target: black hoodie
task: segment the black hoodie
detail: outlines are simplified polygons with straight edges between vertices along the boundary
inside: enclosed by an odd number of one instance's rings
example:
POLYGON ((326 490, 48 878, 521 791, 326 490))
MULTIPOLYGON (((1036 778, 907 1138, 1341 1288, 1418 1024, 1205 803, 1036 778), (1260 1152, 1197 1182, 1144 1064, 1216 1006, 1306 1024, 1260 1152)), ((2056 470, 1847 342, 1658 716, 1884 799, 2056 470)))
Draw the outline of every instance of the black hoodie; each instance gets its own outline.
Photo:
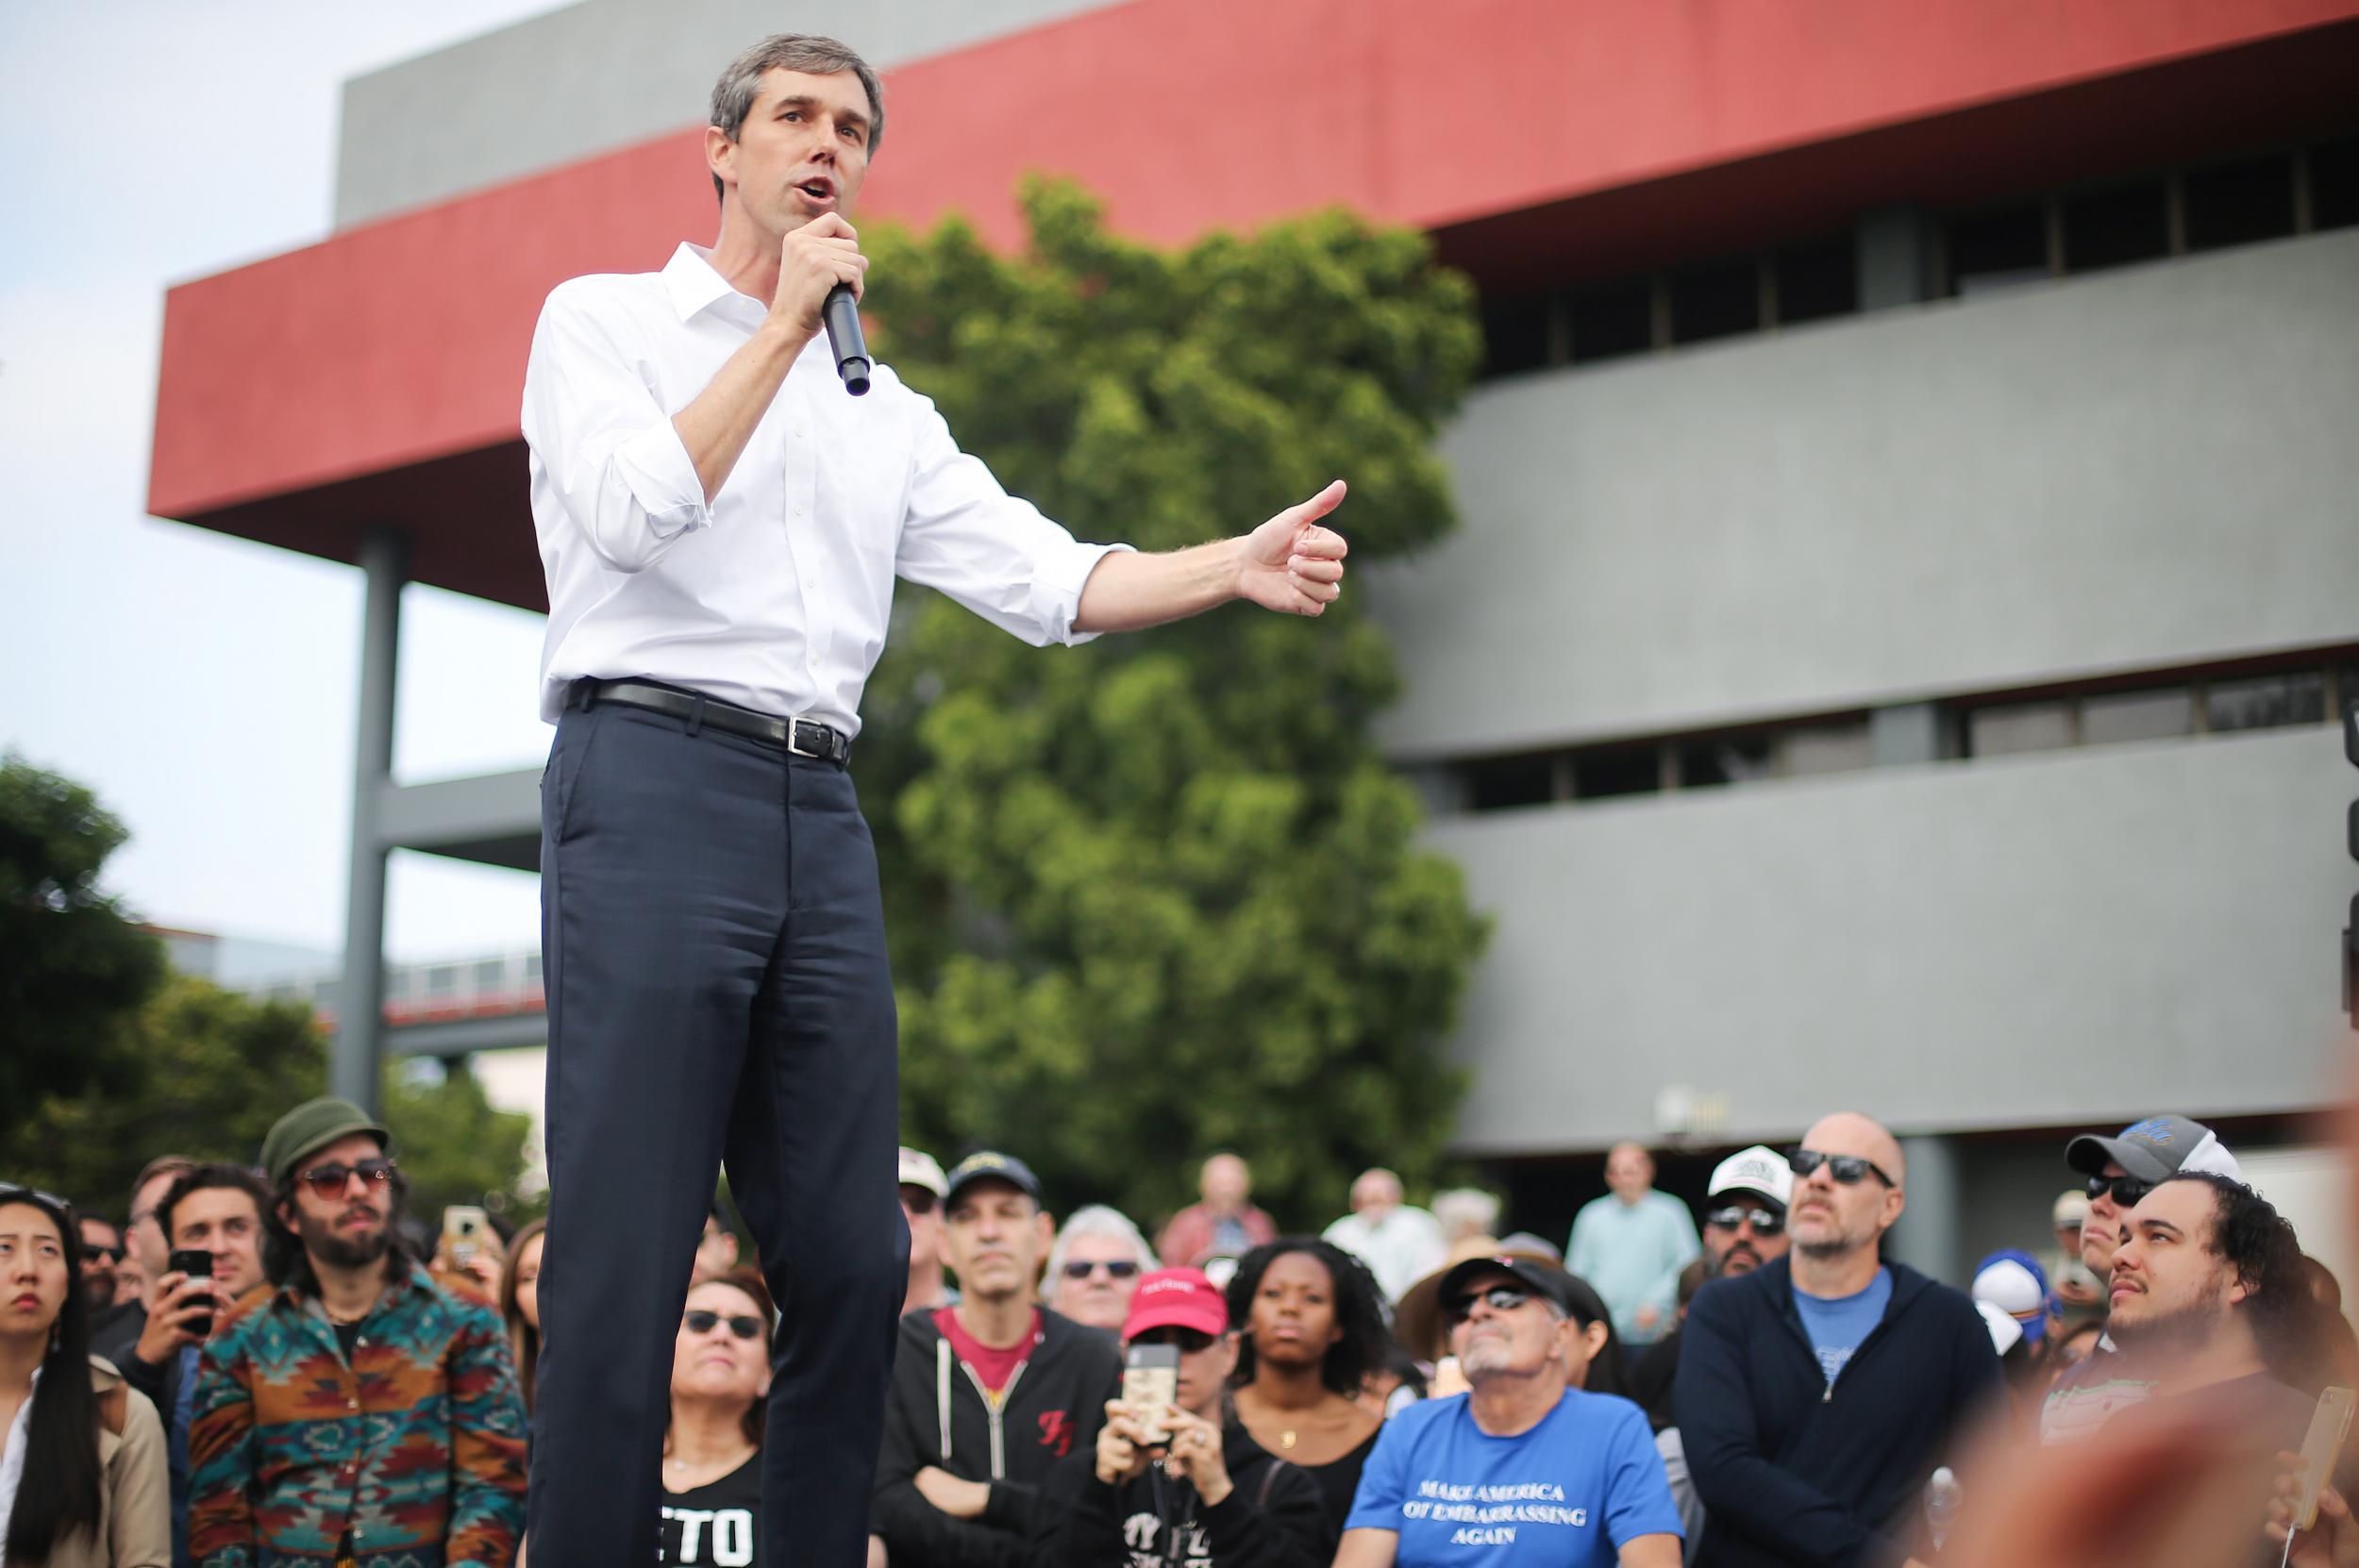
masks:
POLYGON ((1001 1394, 995 1410, 936 1326, 929 1309, 903 1317, 891 1379, 872 1514, 872 1529, 884 1539, 894 1568, 1013 1568, 1027 1561, 1037 1489, 1055 1462, 1072 1454, 1093 1452, 1107 1403, 1120 1392, 1120 1356, 1113 1337, 1043 1308, 1042 1337, 1001 1394), (929 1465, 963 1479, 990 1482, 989 1501, 979 1520, 956 1519, 932 1507, 916 1489, 913 1476, 929 1465))
POLYGON ((1709 1517, 1695 1560, 1702 1568, 1899 1563, 1918 1540, 1927 1477, 1951 1452, 1954 1430, 2000 1400, 2004 1388, 1989 1330, 1967 1295, 1897 1263, 1887 1263, 1894 1288, 1883 1315, 1830 1387, 1793 1299, 1790 1259, 1782 1259, 1744 1276, 1708 1282, 1694 1298, 1683 1326, 1674 1397, 1687 1463, 1709 1517))
POLYGON ((1034 1516, 1032 1568, 1328 1568, 1338 1543, 1318 1486, 1303 1470, 1263 1450, 1238 1424, 1225 1428, 1223 1449, 1232 1489, 1218 1506, 1205 1507, 1190 1482, 1166 1476, 1152 1465, 1136 1479, 1116 1488, 1096 1476, 1095 1443, 1058 1462, 1044 1484, 1034 1516))

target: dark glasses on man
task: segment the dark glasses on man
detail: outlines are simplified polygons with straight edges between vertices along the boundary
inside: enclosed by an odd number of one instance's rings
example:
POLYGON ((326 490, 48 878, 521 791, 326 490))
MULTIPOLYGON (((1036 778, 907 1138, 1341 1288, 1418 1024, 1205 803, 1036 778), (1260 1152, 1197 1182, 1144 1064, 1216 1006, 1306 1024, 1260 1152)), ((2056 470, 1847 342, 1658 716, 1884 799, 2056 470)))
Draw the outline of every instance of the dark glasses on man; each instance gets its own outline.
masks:
POLYGON ((1707 1226, 1732 1230, 1740 1225, 1748 1223, 1756 1235, 1772 1236, 1782 1233, 1785 1217, 1781 1213, 1765 1208, 1737 1206, 1729 1206, 1709 1211, 1705 1217, 1707 1226))
POLYGON ((1871 1174, 1887 1188, 1897 1188, 1899 1184, 1875 1163, 1862 1157, 1846 1155, 1832 1155, 1806 1148, 1796 1148, 1789 1157, 1792 1173, 1798 1179, 1806 1178, 1824 1166, 1834 1182, 1846 1186, 1858 1184, 1871 1174))
POLYGON ((86 1261, 96 1262, 102 1259, 120 1264, 125 1255, 125 1248, 119 1244, 111 1246, 96 1243, 84 1243, 83 1256, 86 1261))
POLYGON ((297 1179, 309 1187, 322 1200, 333 1200, 343 1194, 351 1178, 358 1176, 366 1188, 374 1190, 389 1185, 395 1166, 392 1159, 379 1158, 361 1160, 350 1166, 333 1163, 313 1167, 299 1173, 297 1179))
POLYGON ((901 1204, 910 1214, 922 1216, 931 1213, 936 1206, 936 1195, 925 1188, 905 1184, 900 1189, 901 1204))
POLYGON ((2087 1177, 2086 1190, 2092 1199, 2104 1197, 2110 1193, 2113 1202, 2121 1209, 2134 1208, 2152 1190, 2155 1184, 2128 1175, 2109 1176, 2100 1175, 2087 1177))
POLYGON ((683 1314, 683 1324, 690 1333, 700 1336, 709 1333, 718 1325, 725 1323, 737 1339, 747 1341, 755 1340, 763 1331, 760 1318, 750 1314, 723 1315, 708 1309, 690 1309, 683 1314))
POLYGON ((1486 1303, 1494 1312, 1505 1312, 1520 1307, 1532 1298, 1532 1292, 1521 1286, 1501 1284, 1484 1290, 1457 1296, 1443 1304, 1443 1315, 1446 1326, 1452 1328, 1468 1320, 1477 1302, 1486 1303))
POLYGON ((1214 1337, 1202 1331, 1178 1326, 1167 1326, 1144 1330, 1128 1342, 1132 1344, 1169 1344, 1177 1346, 1183 1354, 1196 1354, 1208 1349, 1214 1342, 1214 1337))
POLYGON ((1067 1260, 1062 1265, 1062 1274, 1067 1278, 1080 1280, 1090 1277, 1094 1271, 1102 1269, 1113 1279, 1130 1279, 1139 1274, 1140 1266, 1133 1259, 1097 1261, 1067 1260))

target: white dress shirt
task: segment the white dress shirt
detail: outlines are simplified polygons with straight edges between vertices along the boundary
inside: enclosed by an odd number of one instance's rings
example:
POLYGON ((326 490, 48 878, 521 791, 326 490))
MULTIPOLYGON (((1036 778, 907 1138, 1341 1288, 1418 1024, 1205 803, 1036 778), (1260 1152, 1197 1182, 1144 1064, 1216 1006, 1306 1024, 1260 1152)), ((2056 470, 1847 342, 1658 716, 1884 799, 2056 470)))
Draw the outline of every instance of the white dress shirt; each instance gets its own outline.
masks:
POLYGON ((1427 1209, 1400 1204, 1390 1209, 1376 1226, 1356 1211, 1342 1217, 1328 1227, 1321 1238, 1364 1261, 1389 1301, 1397 1301, 1409 1287, 1444 1265, 1448 1250, 1440 1224, 1427 1209))
POLYGON ((1079 543, 1029 503, 1007 494, 980 460, 961 452, 933 405, 878 364, 865 397, 845 393, 823 333, 799 356, 717 496, 708 504, 693 461, 671 421, 761 325, 767 305, 732 290, 700 247, 682 243, 661 273, 580 276, 552 291, 536 327, 522 403, 533 512, 551 608, 543 659, 542 717, 554 722, 575 679, 647 676, 778 716, 808 717, 856 735, 862 691, 885 641, 895 575, 939 590, 994 624, 1035 644, 1088 641, 1072 628, 1084 581, 1111 546, 1079 543))
POLYGON ((37 1365, 31 1375, 33 1393, 19 1407, 9 1427, 0 1442, 0 1543, 5 1543, 26 1460, 30 1420, 42 1369, 37 1365))

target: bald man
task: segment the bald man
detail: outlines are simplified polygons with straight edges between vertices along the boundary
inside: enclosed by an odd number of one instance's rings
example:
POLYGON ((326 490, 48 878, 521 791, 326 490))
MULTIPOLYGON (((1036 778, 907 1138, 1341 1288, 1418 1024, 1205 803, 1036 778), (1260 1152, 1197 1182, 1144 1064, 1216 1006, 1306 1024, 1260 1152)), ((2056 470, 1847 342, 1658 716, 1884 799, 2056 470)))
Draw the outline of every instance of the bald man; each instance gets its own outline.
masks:
POLYGON ((1788 1256, 1747 1274, 1705 1284, 1688 1309, 1674 1394, 1690 1472, 1710 1520, 1695 1563, 1714 1568, 1930 1560, 1921 1508, 1925 1485, 1935 1466, 1953 1462, 1961 1428, 2001 1394, 1999 1369, 1989 1334, 1966 1294, 1882 1257, 1881 1239, 1905 1209, 1906 1162, 1896 1139, 1873 1119, 1845 1111, 1818 1121, 1793 1153, 1788 1256))

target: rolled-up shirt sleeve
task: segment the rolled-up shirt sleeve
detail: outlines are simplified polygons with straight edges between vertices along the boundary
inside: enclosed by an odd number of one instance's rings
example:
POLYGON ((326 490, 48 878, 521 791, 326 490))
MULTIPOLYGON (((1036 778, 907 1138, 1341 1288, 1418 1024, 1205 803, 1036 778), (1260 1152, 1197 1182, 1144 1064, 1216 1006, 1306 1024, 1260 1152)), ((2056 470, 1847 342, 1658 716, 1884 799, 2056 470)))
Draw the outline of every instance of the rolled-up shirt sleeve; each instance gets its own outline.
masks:
POLYGON ((911 392, 915 434, 911 478, 895 568, 900 577, 940 591, 988 621, 1034 645, 1085 643, 1098 634, 1075 630, 1081 593, 1092 572, 1107 554, 1131 546, 1080 542, 1027 501, 1008 494, 982 461, 960 450, 931 401, 911 392))
POLYGON ((694 465, 666 410, 612 331, 560 287, 546 299, 527 363, 521 426, 535 461, 569 521, 579 530, 600 560, 614 571, 636 573, 657 563, 681 535, 710 525, 712 518, 694 465))

